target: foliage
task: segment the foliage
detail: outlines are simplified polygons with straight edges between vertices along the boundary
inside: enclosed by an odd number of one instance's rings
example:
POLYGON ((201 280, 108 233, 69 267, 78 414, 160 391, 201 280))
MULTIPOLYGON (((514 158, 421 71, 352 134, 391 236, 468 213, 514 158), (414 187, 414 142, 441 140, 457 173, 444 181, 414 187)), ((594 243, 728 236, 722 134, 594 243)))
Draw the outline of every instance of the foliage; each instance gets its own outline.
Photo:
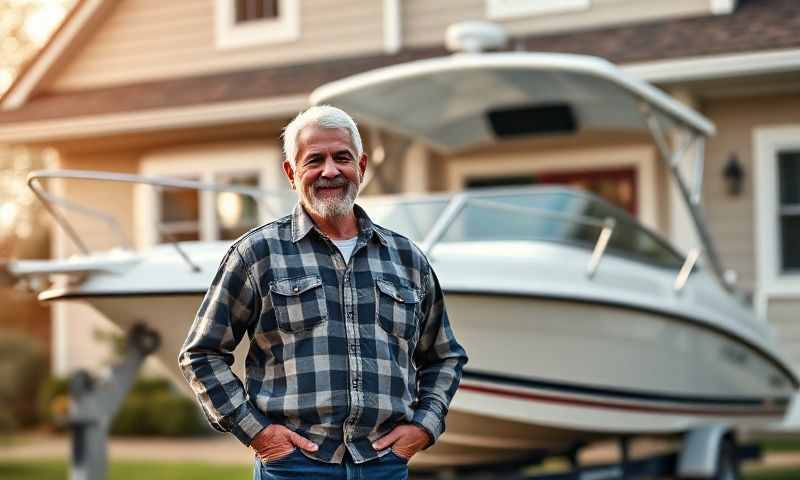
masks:
POLYGON ((23 65, 44 42, 63 14, 66 7, 71 6, 74 0, 0 0, 0 94, 4 90, 23 65))
MULTIPOLYGON (((111 435, 161 436, 178 437, 201 435, 209 432, 210 427, 201 416, 198 408, 192 400, 181 395, 167 380, 142 378, 136 382, 121 406, 111 425, 111 435)), ((67 380, 52 378, 46 382, 42 389, 42 395, 39 402, 43 418, 47 418, 56 428, 63 428, 69 389, 67 380)))
POLYGON ((37 398, 39 388, 46 375, 46 361, 41 347, 38 342, 30 337, 12 330, 1 330, 0 335, 0 431, 9 431, 18 426, 28 426, 37 422, 38 414, 34 400, 37 398))
MULTIPOLYGON (((205 463, 142 462, 129 462, 115 461, 110 463, 109 469, 108 480, 124 480, 145 478, 149 480, 216 480, 224 478, 234 478, 244 479, 252 477, 252 466, 246 465, 217 465, 205 463)), ((63 461, 46 460, 48 461, 35 461, 24 462, 20 461, 0 463, 0 480, 21 480, 25 479, 50 480, 61 480, 67 477, 67 464, 63 461)))

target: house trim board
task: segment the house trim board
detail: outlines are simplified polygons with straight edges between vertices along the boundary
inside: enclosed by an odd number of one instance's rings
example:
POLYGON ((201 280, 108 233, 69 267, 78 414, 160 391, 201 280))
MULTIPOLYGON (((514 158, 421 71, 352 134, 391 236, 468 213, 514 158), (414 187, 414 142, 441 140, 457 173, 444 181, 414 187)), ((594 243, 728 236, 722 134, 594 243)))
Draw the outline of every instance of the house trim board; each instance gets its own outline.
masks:
POLYGON ((764 126, 753 129, 754 197, 756 217, 755 239, 756 253, 756 274, 757 280, 756 305, 761 313, 765 315, 769 299, 800 299, 800 274, 782 274, 779 270, 779 227, 777 215, 778 205, 777 161, 776 156, 777 152, 785 148, 800 149, 800 124, 764 126))
POLYGON ((88 134, 95 135, 152 131, 170 128, 197 127, 249 121, 266 120, 292 116, 309 105, 307 95, 295 95, 282 97, 195 105, 194 106, 120 113, 42 121, 22 122, 0 127, 0 143, 40 142, 84 137, 88 134))
POLYGON ((751 52, 690 57, 625 64, 621 68, 629 73, 651 82, 664 83, 683 81, 702 80, 784 72, 800 69, 800 49, 780 49, 776 50, 752 51, 751 52))
POLYGON ((400 0, 383 0, 383 29, 384 51, 389 54, 397 53, 402 47, 402 5, 400 0))

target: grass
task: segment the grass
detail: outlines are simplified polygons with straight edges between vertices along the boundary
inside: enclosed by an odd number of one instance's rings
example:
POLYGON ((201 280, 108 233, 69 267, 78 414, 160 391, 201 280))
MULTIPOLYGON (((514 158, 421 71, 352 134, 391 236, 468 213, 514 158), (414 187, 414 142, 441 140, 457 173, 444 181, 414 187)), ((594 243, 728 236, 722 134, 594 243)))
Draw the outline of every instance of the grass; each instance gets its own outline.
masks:
MULTIPOLYGON (((252 478, 252 466, 206 464, 202 463, 144 462, 122 461, 117 461, 111 463, 107 480, 128 480, 145 478, 149 480, 191 480, 248 479, 252 478)), ((4 462, 0 463, 0 480, 63 480, 69 476, 66 462, 55 460, 47 460, 38 462, 24 461, 4 462)))
POLYGON ((791 437, 785 438, 769 438, 759 442, 765 452, 800 452, 800 439, 791 437))
MULTIPOLYGON (((244 465, 223 465, 195 463, 151 462, 115 461, 110 466, 108 480, 129 480, 145 478, 149 480, 191 480, 248 479, 252 477, 252 467, 244 465)), ((26 461, 0 462, 0 480, 64 480, 68 475, 66 462, 58 460, 48 460, 36 462, 26 461)), ((797 480, 800 476, 800 467, 782 470, 763 471, 745 474, 743 480, 797 480)))
POLYGON ((756 473, 751 473, 743 475, 743 480, 797 480, 800 476, 800 469, 796 468, 790 468, 792 469, 768 471, 763 471, 756 473))

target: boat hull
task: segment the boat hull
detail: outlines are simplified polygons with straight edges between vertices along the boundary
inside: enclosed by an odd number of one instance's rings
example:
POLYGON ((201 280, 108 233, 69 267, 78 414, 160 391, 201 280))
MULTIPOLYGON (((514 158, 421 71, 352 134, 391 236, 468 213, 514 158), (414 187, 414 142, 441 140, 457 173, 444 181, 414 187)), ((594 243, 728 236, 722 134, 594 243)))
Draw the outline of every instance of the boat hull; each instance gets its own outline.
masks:
MULTIPOLYGON (((734 336, 699 323, 636 309, 574 300, 447 291, 446 303, 453 328, 470 357, 447 419, 447 430, 436 446, 415 456, 415 465, 433 467, 458 464, 494 462, 527 456, 542 450, 558 451, 613 435, 673 435, 707 423, 761 426, 783 419, 793 387, 789 373, 768 356, 734 336)), ((162 335, 162 347, 156 354, 186 393, 190 392, 178 368, 177 357, 203 295, 197 293, 166 296, 103 296, 83 298, 124 330, 143 322, 162 335)), ((241 376, 248 342, 242 342, 236 351, 235 373, 241 376)))

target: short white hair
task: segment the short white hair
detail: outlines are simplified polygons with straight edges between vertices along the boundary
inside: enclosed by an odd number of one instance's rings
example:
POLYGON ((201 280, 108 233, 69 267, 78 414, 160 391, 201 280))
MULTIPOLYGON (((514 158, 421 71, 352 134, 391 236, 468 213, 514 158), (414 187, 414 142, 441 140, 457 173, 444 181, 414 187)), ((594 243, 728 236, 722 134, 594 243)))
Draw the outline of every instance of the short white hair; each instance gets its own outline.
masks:
POLYGON ((300 113, 283 129, 283 150, 285 158, 295 169, 297 150, 297 139, 299 134, 306 126, 315 125, 324 128, 338 128, 348 130, 353 146, 356 151, 356 161, 363 153, 363 144, 356 123, 347 113, 340 109, 329 105, 320 105, 311 107, 300 113))

